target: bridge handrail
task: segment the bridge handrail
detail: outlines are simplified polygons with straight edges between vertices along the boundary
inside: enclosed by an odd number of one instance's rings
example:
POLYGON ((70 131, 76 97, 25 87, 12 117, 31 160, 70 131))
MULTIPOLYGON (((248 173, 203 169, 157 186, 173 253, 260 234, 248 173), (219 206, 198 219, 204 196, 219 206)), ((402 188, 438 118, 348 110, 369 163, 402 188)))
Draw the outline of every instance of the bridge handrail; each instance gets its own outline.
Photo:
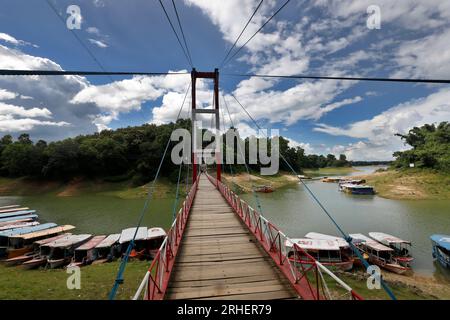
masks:
POLYGON ((173 222, 164 240, 156 254, 138 289, 133 298, 134 301, 141 297, 146 300, 162 300, 166 291, 175 260, 188 218, 198 187, 199 177, 197 177, 196 181, 191 187, 182 205, 177 214, 176 218, 173 222))
POLYGON ((288 279, 293 287, 302 298, 316 300, 332 298, 322 273, 323 272, 337 282, 339 286, 346 290, 351 299, 358 300, 364 299, 356 293, 353 289, 327 268, 295 243, 276 226, 249 205, 243 200, 226 185, 207 174, 208 179, 213 183, 233 209, 252 233, 282 272, 288 279), (308 276, 311 274, 316 279, 314 284, 308 276), (292 243, 292 248, 288 250, 286 244, 287 242, 292 243), (290 259, 289 254, 293 255, 293 259, 290 259))

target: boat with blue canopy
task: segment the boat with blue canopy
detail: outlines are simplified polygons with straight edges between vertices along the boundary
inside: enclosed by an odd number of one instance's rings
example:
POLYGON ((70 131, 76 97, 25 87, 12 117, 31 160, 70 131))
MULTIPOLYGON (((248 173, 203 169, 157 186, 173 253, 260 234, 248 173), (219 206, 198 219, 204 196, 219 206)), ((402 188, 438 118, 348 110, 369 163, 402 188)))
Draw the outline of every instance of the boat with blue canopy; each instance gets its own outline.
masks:
POLYGON ((16 221, 16 222, 20 221, 24 222, 25 221, 32 221, 37 220, 38 216, 37 214, 30 214, 28 215, 18 216, 14 217, 0 218, 0 225, 4 225, 8 223, 10 223, 16 221))
POLYGON ((36 210, 23 210, 21 211, 10 212, 4 213, 0 213, 0 218, 3 218, 12 217, 25 215, 32 214, 36 213, 36 210))
POLYGON ((433 246, 432 251, 433 258, 439 262, 440 264, 446 268, 450 269, 450 235, 435 234, 430 237, 433 246))

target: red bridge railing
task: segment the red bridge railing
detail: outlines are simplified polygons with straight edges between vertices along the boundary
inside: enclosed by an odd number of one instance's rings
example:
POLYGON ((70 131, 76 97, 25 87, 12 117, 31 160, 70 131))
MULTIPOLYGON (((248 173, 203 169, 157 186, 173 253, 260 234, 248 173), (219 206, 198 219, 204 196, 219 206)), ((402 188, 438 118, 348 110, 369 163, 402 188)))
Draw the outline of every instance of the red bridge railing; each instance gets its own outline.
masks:
POLYGON ((194 199, 198 188, 199 178, 197 178, 195 183, 193 184, 174 221, 150 266, 141 283, 133 299, 136 300, 142 297, 144 300, 163 300, 169 281, 176 257, 185 228, 194 199))
POLYGON ((311 300, 332 299, 333 297, 327 285, 324 274, 332 280, 336 282, 346 293, 341 297, 347 296, 355 300, 360 300, 364 299, 343 281, 304 250, 292 241, 278 228, 245 202, 226 185, 207 174, 208 179, 214 184, 224 197, 229 204, 256 238, 294 288, 301 298, 311 300), (287 248, 286 243, 291 243, 293 247, 287 248))

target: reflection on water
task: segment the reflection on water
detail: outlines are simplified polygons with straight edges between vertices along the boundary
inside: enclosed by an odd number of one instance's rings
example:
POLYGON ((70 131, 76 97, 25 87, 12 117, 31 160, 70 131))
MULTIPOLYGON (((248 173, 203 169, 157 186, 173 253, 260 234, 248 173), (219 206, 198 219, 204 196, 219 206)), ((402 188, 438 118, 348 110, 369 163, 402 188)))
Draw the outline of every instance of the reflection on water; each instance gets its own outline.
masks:
MULTIPOLYGON (((413 268, 415 272, 429 275, 433 274, 440 279, 450 281, 450 273, 442 268, 435 268, 431 253, 431 243, 428 236, 435 233, 450 234, 450 200, 423 200, 419 201, 407 200, 390 200, 375 196, 364 196, 350 195, 338 191, 337 184, 317 181, 308 181, 308 185, 341 226, 348 233, 367 233, 373 231, 385 232, 412 241, 413 245, 411 251, 415 258, 413 268)), ((339 232, 326 215, 311 198, 303 186, 299 185, 279 189, 269 194, 258 193, 264 215, 270 219, 291 237, 302 237, 307 233, 311 231, 335 235, 339 232)), ((247 194, 242 197, 254 206, 255 200, 253 195, 247 194)))

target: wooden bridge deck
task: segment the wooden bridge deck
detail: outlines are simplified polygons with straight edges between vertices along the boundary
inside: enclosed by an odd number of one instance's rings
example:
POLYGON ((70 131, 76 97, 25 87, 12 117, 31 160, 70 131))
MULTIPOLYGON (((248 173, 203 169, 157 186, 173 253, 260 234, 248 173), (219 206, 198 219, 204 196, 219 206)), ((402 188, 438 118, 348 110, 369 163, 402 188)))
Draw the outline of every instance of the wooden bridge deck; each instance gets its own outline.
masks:
POLYGON ((198 189, 177 257, 166 294, 165 299, 248 299, 252 300, 269 299, 286 299, 297 298, 297 294, 292 288, 290 284, 267 254, 214 186, 205 176, 201 174, 198 189))

